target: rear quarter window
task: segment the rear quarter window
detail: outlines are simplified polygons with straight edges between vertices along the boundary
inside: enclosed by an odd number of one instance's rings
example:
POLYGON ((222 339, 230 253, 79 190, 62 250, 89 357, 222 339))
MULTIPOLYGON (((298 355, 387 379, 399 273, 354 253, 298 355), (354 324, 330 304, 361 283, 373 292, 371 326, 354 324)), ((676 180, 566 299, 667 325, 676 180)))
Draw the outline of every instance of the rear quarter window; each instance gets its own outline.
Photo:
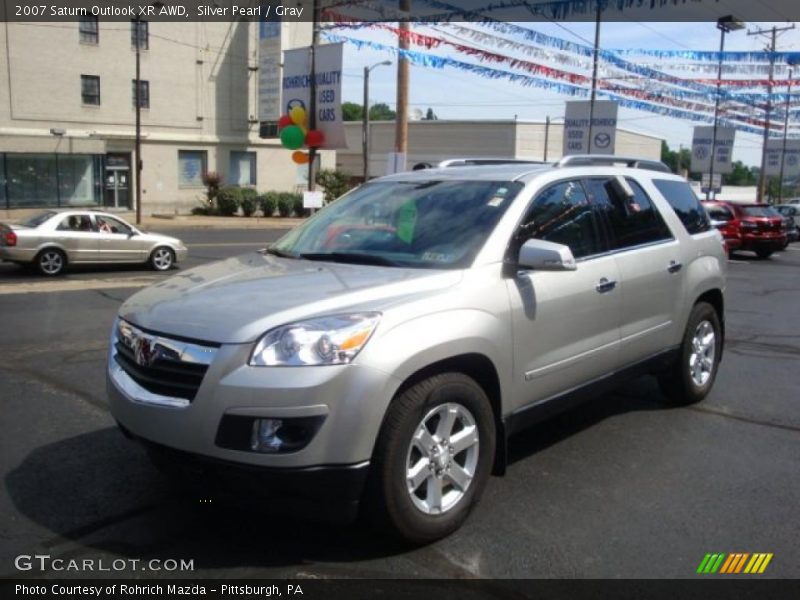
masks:
POLYGON ((710 230, 711 226, 707 213, 688 183, 682 181, 664 180, 652 180, 655 186, 671 206, 689 234, 695 234, 710 230))

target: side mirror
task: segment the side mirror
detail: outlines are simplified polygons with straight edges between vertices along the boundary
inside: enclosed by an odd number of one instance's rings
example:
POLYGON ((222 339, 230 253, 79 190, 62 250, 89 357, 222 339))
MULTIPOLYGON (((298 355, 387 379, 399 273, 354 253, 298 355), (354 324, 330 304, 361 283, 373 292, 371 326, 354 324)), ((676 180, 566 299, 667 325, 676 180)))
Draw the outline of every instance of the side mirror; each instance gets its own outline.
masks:
POLYGON ((577 269, 577 265, 570 248, 568 246, 538 239, 530 239, 521 246, 518 258, 518 268, 557 271, 572 271, 577 269))

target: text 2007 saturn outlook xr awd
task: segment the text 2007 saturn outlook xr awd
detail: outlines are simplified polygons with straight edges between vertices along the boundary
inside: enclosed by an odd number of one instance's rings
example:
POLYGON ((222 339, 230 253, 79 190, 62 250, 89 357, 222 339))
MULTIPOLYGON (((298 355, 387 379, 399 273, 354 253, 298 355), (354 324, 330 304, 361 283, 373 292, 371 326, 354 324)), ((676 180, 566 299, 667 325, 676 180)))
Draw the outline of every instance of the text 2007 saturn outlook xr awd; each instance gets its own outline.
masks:
POLYGON ((660 163, 615 157, 577 156, 550 165, 516 163, 435 168, 385 177, 363 185, 326 207, 267 249, 186 271, 138 293, 125 302, 114 325, 108 358, 108 386, 112 413, 126 434, 143 442, 155 457, 178 457, 219 476, 258 481, 258 487, 296 507, 308 502, 355 515, 357 511, 396 535, 421 544, 456 530, 478 501, 492 472, 503 473, 507 437, 559 407, 632 376, 655 373, 669 403, 699 402, 713 386, 723 348, 726 258, 721 239, 688 184, 660 163))

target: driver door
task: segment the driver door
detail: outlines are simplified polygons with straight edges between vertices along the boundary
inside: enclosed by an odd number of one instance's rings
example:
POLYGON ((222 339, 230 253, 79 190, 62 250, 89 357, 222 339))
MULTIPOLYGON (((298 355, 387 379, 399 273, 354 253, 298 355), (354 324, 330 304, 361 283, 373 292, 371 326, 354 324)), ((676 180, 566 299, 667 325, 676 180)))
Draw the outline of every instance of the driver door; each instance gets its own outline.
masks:
POLYGON ((99 253, 103 262, 143 262, 147 260, 149 247, 140 238, 129 225, 118 219, 107 215, 95 215, 96 226, 99 243, 99 253))
POLYGON ((537 238, 569 246, 577 262, 577 269, 573 271, 543 271, 521 270, 507 282, 512 311, 513 329, 515 408, 537 403, 587 383, 612 372, 617 367, 619 351, 621 299, 618 268, 613 256, 606 253, 606 242, 597 224, 594 213, 580 180, 557 182, 541 192, 532 202, 520 228, 521 240, 537 238))

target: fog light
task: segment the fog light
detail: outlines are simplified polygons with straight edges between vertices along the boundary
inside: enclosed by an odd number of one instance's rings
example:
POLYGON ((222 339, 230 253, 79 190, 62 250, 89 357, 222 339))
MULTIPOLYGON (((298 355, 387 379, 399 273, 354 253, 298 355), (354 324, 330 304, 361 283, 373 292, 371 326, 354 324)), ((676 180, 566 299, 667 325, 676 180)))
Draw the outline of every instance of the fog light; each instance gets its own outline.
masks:
POLYGON ((253 451, 270 453, 279 452, 284 443, 281 439, 278 434, 283 424, 282 419, 254 419, 252 427, 252 431, 250 443, 250 447, 253 451))

